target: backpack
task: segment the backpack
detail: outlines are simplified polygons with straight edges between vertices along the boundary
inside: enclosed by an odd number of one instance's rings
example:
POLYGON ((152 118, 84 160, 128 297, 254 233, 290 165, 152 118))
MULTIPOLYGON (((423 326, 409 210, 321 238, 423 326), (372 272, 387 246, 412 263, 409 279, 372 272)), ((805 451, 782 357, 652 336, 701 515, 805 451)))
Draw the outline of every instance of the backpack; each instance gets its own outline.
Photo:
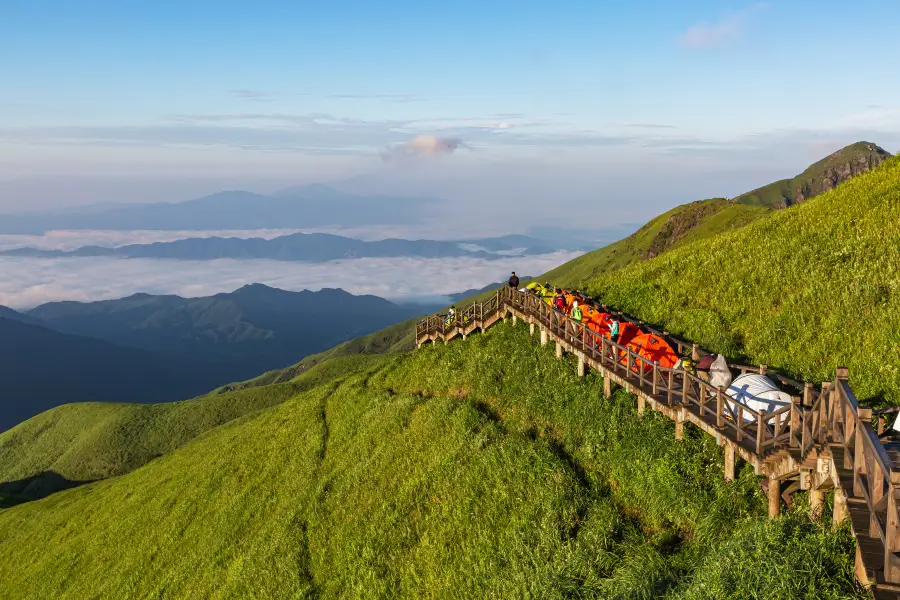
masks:
POLYGON ((565 301, 564 297, 560 295, 561 296, 556 296, 554 299, 554 304, 558 309, 563 310, 564 310, 565 306, 565 301))

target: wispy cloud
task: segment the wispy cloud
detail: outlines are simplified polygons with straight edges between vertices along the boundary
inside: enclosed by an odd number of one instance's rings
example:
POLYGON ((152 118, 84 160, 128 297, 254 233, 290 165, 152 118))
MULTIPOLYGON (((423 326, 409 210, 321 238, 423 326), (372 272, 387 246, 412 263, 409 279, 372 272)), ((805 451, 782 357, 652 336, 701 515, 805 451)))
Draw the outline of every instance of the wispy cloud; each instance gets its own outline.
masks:
POLYGON ((624 127, 630 128, 651 129, 674 129, 678 127, 674 125, 665 124, 643 123, 626 123, 621 126, 624 127))
POLYGON ((244 89, 234 89, 229 91, 229 93, 243 100, 259 102, 267 102, 272 100, 273 98, 272 94, 266 92, 244 89))
POLYGON ((869 106, 865 111, 844 116, 837 120, 835 124, 838 127, 856 126, 879 127, 900 126, 900 107, 869 106))
POLYGON ((714 47, 722 45, 741 36, 748 20, 753 14, 767 6, 765 3, 756 3, 740 11, 728 15, 716 22, 702 22, 692 26, 679 37, 681 44, 687 47, 700 49, 714 47))
POLYGON ((345 99, 363 99, 384 100, 392 102, 400 103, 423 102, 422 98, 414 94, 404 93, 387 93, 365 94, 343 93, 330 94, 330 98, 345 99))

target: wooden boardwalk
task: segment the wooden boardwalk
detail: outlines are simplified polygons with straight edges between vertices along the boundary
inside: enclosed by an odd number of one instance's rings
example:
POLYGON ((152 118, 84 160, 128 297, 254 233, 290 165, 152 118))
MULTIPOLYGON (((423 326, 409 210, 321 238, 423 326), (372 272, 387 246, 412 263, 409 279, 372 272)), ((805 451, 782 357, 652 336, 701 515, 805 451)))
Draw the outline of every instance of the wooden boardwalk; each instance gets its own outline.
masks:
MULTIPOLYGON (((874 427, 872 410, 859 405, 848 382, 848 369, 838 368, 834 379, 815 386, 767 372, 766 366, 729 365, 733 371, 762 373, 794 392, 792 404, 770 412, 753 410, 734 403, 719 389, 683 369, 665 368, 573 321, 537 297, 505 286, 488 300, 459 311, 456 322, 448 326, 442 317, 430 317, 417 325, 416 340, 419 346, 427 342, 448 341, 485 329, 506 318, 527 323, 533 336, 538 330, 542 346, 554 341, 558 359, 565 351, 576 356, 580 376, 590 367, 604 377, 604 395, 610 396, 613 382, 637 396, 639 414, 652 409, 675 421, 675 439, 681 439, 684 423, 693 423, 724 447, 724 479, 734 479, 736 457, 752 464, 767 490, 770 517, 778 516, 782 501, 798 490, 808 491, 812 512, 821 512, 826 491, 834 489, 833 513, 836 524, 849 517, 857 543, 856 576, 879 599, 900 599, 900 456, 900 445, 879 438, 885 418, 877 415, 874 427)), ((662 337, 681 353, 690 349, 695 359, 706 353, 697 346, 655 330, 622 313, 603 307, 618 319, 638 324, 643 330, 662 337)))

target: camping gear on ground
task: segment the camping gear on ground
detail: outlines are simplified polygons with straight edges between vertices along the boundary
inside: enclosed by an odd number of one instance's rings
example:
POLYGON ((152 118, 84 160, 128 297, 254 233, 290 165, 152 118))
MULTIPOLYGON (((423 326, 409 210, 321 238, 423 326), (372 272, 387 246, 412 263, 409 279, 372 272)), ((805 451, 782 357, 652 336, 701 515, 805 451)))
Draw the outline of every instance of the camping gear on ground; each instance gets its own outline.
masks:
POLYGON ((700 357, 696 364, 696 370, 701 371, 708 372, 710 369, 717 356, 716 354, 711 354, 700 357))
POLYGON ((675 369, 684 370, 693 375, 696 375, 696 365, 694 361, 689 357, 681 357, 674 367, 675 369))
MULTIPOLYGON (((756 411, 772 412, 792 403, 792 399, 790 395, 780 390, 771 379, 759 374, 747 373, 737 377, 726 390, 726 394, 732 399, 727 402, 736 416, 738 404, 756 411)), ((756 415, 744 411, 742 419, 746 422, 756 421, 756 415)))
MULTIPOLYGON (((678 356, 668 343, 658 336, 650 333, 643 333, 635 336, 628 342, 627 347, 634 353, 651 362, 649 362, 635 361, 631 368, 635 372, 639 372, 638 366, 638 362, 643 366, 644 371, 650 370, 652 367, 651 363, 655 362, 666 368, 672 368, 678 361, 678 356)), ((627 352, 621 352, 622 357, 620 361, 623 364, 627 364, 627 352)))
MULTIPOLYGON (((732 383, 732 375, 724 356, 720 355, 716 355, 715 359, 710 364, 707 370, 709 378, 709 383, 715 388, 721 387, 726 388, 732 383)), ((698 372, 702 366, 698 364, 698 372)), ((701 363, 704 361, 701 359, 701 363)))

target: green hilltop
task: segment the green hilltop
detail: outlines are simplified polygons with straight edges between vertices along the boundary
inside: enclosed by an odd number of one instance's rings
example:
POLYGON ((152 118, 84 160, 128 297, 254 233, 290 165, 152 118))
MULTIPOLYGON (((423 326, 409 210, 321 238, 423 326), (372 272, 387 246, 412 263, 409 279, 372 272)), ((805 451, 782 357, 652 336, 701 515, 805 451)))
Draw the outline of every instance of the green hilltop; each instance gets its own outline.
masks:
MULTIPOLYGON (((535 342, 524 325, 501 324, 463 341, 412 351, 412 323, 407 322, 309 358, 297 365, 178 404, 75 404, 50 410, 0 435, 0 491, 8 508, 0 510, 0 598, 247 598, 676 598, 865 598, 853 581, 854 543, 846 525, 835 531, 810 519, 802 493, 784 517, 769 522, 757 478, 745 464, 732 484, 723 482, 721 448, 688 426, 684 441, 675 443, 672 423, 654 413, 639 418, 630 395, 621 390, 604 400, 601 379, 592 372, 579 379, 572 363, 535 342)), ((726 231, 663 248, 659 255, 614 269, 567 265, 602 300, 716 350, 811 379, 829 379, 838 363, 849 365, 856 394, 900 403, 900 307, 898 301, 900 262, 900 159, 896 158, 788 211, 763 210, 747 225, 728 217, 726 231)), ((739 204, 715 199, 696 205, 714 216, 739 204)))
POLYGON ((608 271, 653 258, 667 251, 747 225, 773 211, 808 199, 832 189, 839 184, 878 166, 891 155, 876 145, 868 142, 858 142, 842 149, 812 165, 795 178, 778 181, 733 199, 717 198, 693 202, 676 207, 650 221, 629 237, 584 255, 541 276, 563 285, 575 286, 608 271))
POLYGON ((802 202, 832 189, 839 184, 849 179, 873 169, 892 156, 874 143, 862 141, 848 146, 811 165, 802 173, 793 178, 780 180, 737 197, 736 201, 743 204, 781 208, 802 202))

